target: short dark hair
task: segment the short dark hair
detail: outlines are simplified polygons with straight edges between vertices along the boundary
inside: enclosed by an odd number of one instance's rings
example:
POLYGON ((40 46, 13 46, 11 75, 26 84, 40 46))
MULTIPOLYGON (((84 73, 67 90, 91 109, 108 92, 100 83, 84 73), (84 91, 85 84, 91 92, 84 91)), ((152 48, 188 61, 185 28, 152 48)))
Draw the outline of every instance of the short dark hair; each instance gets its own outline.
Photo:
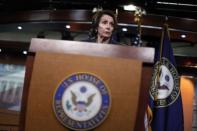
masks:
POLYGON ((112 17, 114 21, 114 31, 116 29, 117 25, 117 18, 115 14, 114 15, 113 11, 107 10, 102 10, 104 11, 99 11, 94 14, 92 20, 92 26, 90 32, 90 37, 96 37, 97 33, 97 29, 101 18, 103 15, 108 15, 112 17))

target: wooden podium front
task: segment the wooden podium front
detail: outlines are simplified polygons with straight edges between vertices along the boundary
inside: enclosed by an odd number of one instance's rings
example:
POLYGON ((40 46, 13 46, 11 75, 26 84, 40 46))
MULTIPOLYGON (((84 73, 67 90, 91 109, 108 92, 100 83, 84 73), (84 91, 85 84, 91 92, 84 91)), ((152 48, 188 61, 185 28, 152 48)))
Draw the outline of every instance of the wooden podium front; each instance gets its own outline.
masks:
POLYGON ((53 105, 54 93, 61 82, 69 76, 76 73, 89 73, 94 75, 103 80, 109 89, 111 100, 111 106, 110 111, 106 119, 97 127, 92 130, 98 131, 121 131, 142 130, 146 102, 148 85, 146 84, 150 82, 151 71, 147 68, 145 63, 152 63, 153 61, 154 50, 150 48, 135 48, 123 46, 87 43, 83 42, 53 40, 41 39, 33 39, 31 43, 27 64, 27 68, 24 92, 21 120, 21 130, 26 131, 69 131, 70 129, 62 125, 57 119, 53 109, 53 105), (146 72, 146 77, 142 75, 146 72))

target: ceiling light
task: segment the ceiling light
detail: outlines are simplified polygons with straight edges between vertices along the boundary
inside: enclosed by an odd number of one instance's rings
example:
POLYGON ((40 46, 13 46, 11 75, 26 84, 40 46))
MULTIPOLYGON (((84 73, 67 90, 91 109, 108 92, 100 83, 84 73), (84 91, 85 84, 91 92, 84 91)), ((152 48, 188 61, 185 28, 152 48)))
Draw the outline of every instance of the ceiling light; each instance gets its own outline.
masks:
POLYGON ((26 55, 27 53, 28 52, 24 50, 23 53, 24 54, 26 55))
POLYGON ((157 1, 157 4, 172 5, 179 6, 188 6, 197 7, 197 5, 195 4, 189 4, 179 3, 167 2, 157 1))
POLYGON ((68 29, 70 29, 72 27, 69 25, 64 26, 68 29))
POLYGON ((187 35, 183 34, 182 33, 181 38, 186 38, 186 36, 187 35))
POLYGON ((17 28, 18 30, 22 30, 22 26, 18 26, 17 28))
POLYGON ((130 4, 132 5, 127 5, 123 6, 123 9, 129 11, 136 11, 138 7, 134 5, 130 4))
POLYGON ((2 49, 0 49, 0 52, 2 52, 2 49))
POLYGON ((123 33, 124 32, 127 32, 129 30, 126 28, 122 28, 123 33))
POLYGON ((94 7, 92 11, 92 13, 95 13, 103 10, 103 8, 101 7, 94 7))
POLYGON ((181 77, 193 79, 196 77, 188 75, 186 76, 187 75, 182 75, 181 77))

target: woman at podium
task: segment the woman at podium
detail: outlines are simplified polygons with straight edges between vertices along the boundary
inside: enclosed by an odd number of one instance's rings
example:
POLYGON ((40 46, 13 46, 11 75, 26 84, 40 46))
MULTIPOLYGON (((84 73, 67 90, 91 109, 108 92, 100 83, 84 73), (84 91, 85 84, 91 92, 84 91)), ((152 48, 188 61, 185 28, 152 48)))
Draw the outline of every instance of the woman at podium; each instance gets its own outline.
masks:
POLYGON ((85 41, 90 42, 103 43, 118 44, 114 38, 113 39, 113 35, 112 35, 115 30, 117 26, 117 20, 116 16, 113 12, 108 10, 103 10, 105 11, 99 11, 93 16, 92 23, 92 28, 90 30, 90 36, 88 40, 85 41))

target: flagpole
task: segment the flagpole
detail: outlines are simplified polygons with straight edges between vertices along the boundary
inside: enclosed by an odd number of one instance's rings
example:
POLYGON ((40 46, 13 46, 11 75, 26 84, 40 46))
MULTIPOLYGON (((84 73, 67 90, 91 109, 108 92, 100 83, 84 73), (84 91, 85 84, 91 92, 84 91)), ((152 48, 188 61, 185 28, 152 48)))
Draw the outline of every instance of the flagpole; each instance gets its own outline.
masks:
POLYGON ((142 15, 146 13, 145 12, 144 10, 143 12, 141 8, 137 8, 134 14, 134 20, 137 24, 137 38, 136 36, 137 40, 136 39, 137 44, 134 46, 138 45, 136 46, 141 47, 142 46, 141 33, 142 32, 141 29, 141 25, 142 15))
POLYGON ((167 25, 168 18, 169 17, 165 16, 165 20, 162 31, 162 35, 160 45, 160 57, 159 61, 161 62, 161 59, 163 51, 163 43, 165 28, 167 30, 168 36, 169 38, 168 24, 167 25))
MULTIPOLYGON (((159 66, 157 68, 157 72, 156 76, 157 80, 156 79, 157 85, 160 84, 159 82, 160 80, 159 81, 160 77, 160 72, 161 72, 160 68, 162 60, 163 49, 163 45, 164 41, 163 43, 164 37, 165 28, 167 31, 169 37, 168 25, 167 22, 168 18, 166 15, 164 24, 162 28, 162 35, 160 43, 160 51, 159 58, 159 62, 157 66, 159 66)), ((157 99, 158 93, 158 88, 156 88, 156 93, 155 98, 154 96, 155 102, 158 98, 157 99)), ((155 86, 157 87, 159 86, 155 86)))
POLYGON ((137 46, 141 46, 141 21, 142 15, 140 11, 139 13, 136 17, 137 25, 138 25, 137 28, 138 34, 139 36, 138 35, 139 39, 139 45, 137 46))

